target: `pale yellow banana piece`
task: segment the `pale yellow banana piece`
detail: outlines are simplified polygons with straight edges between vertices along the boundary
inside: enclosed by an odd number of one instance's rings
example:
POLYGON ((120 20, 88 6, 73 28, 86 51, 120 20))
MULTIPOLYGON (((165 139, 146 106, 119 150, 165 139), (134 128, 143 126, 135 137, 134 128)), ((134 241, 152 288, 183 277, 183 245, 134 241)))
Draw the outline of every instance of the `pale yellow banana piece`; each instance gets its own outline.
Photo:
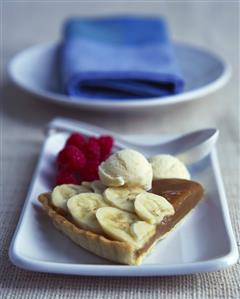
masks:
POLYGON ((132 245, 137 248, 141 246, 144 242, 146 240, 152 236, 155 231, 155 226, 143 221, 139 221, 139 218, 135 214, 123 211, 117 208, 113 207, 104 207, 97 210, 96 215, 97 219, 105 233, 111 238, 115 240, 126 242, 132 245))
POLYGON ((173 206, 163 197, 152 193, 146 192, 138 195, 134 203, 136 213, 139 217, 139 218, 148 222, 152 224, 157 224, 161 222, 165 216, 169 216, 174 214, 175 212, 173 206))
POLYGON ((97 233, 102 234, 103 232, 96 218, 96 211, 100 208, 106 206, 102 196, 100 194, 92 193, 84 193, 73 196, 69 199, 67 203, 67 207, 70 213, 74 220, 81 228, 92 231, 97 233))
POLYGON ((135 239, 138 243, 152 235, 153 231, 155 231, 155 226, 144 221, 138 221, 134 223, 133 223, 130 228, 131 230, 131 234, 135 239))
POLYGON ((82 185, 88 188, 89 188, 90 191, 100 194, 102 194, 107 187, 108 186, 106 186, 99 180, 94 180, 93 182, 89 182, 85 181, 82 182, 82 185))
POLYGON ((107 187, 108 186, 105 186, 100 180, 96 180, 92 182, 90 186, 91 186, 91 188, 95 193, 99 194, 103 194, 103 193, 107 187))
POLYGON ((51 199, 54 206, 62 209, 66 211, 67 211, 67 203, 68 199, 77 194, 88 192, 89 192, 89 188, 86 187, 81 185, 68 184, 64 184, 55 187, 52 192, 51 199))
POLYGON ((81 185, 86 187, 90 189, 88 190, 92 190, 91 186, 91 182, 85 181, 84 180, 81 184, 81 185))
POLYGON ((110 187, 105 190, 103 194, 105 201, 111 205, 123 210, 130 212, 135 212, 134 205, 134 201, 137 195, 143 192, 145 192, 144 190, 140 188, 120 187, 110 187))

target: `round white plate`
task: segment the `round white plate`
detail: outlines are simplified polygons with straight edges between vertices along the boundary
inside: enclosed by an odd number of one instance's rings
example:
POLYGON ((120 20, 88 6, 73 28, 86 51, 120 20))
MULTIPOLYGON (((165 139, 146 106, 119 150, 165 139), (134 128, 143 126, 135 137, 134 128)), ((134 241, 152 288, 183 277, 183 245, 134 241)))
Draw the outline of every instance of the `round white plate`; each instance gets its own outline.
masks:
POLYGON ((94 110, 127 110, 147 107, 164 106, 197 99, 220 88, 226 83, 230 76, 230 66, 226 64, 223 60, 214 54, 208 51, 185 44, 175 44, 176 54, 186 82, 185 89, 183 93, 176 95, 164 97, 147 98, 128 100, 110 100, 98 99, 76 98, 65 95, 61 89, 59 79, 59 64, 57 52, 58 50, 58 43, 53 43, 41 44, 27 49, 16 55, 11 61, 9 65, 9 74, 14 83, 25 90, 37 96, 41 99, 61 104, 65 104, 76 107, 86 108, 94 110))

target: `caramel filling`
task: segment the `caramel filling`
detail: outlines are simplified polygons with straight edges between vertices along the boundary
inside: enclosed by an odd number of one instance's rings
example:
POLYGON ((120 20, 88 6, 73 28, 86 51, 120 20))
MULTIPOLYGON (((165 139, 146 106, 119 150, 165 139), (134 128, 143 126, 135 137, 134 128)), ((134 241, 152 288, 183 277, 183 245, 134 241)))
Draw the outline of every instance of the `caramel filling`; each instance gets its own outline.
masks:
POLYGON ((143 247, 136 251, 136 256, 139 256, 150 248, 153 243, 167 233, 173 229, 178 222, 194 208, 201 199, 203 195, 203 188, 199 183, 192 181, 180 179, 163 179, 154 181, 151 192, 164 197, 173 205, 175 212, 174 216, 165 216, 161 223, 157 225, 155 235, 148 240, 143 247))
MULTIPOLYGON (((203 195, 203 187, 198 183, 193 181, 181 179, 162 179, 153 181, 152 188, 151 192, 164 197, 173 205, 175 211, 175 215, 164 217, 161 223, 156 226, 156 232, 145 244, 142 248, 138 249, 135 253, 137 257, 139 256, 149 249, 156 240, 159 239, 174 228, 178 222, 194 208, 201 199, 203 195)), ((71 222, 74 223, 73 219, 67 212, 59 208, 54 207, 51 203, 49 193, 48 198, 49 203, 54 210, 61 215, 71 222)))

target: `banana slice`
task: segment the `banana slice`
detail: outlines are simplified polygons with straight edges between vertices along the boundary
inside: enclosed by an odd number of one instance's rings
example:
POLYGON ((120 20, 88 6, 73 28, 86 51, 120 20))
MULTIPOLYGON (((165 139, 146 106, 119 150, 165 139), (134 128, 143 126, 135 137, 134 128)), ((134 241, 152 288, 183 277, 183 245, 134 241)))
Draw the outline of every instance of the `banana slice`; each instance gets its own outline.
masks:
POLYGON ((66 211, 67 211, 67 202, 69 198, 77 194, 88 192, 89 192, 89 188, 86 187, 86 186, 70 184, 64 184, 55 187, 52 192, 51 199, 54 206, 62 209, 66 211))
POLYGON ((90 189, 91 190, 92 189, 91 186, 91 182, 85 181, 84 180, 81 184, 81 185, 86 187, 90 189))
POLYGON ((148 238, 150 238, 155 231, 155 226, 143 221, 139 221, 138 217, 132 213, 129 213, 113 207, 105 207, 98 209, 96 213, 96 217, 102 228, 107 235, 115 240, 127 242, 137 248, 137 247, 141 246, 144 241, 148 238))
POLYGON ((138 221, 134 223, 133 223, 130 228, 131 230, 131 235, 138 241, 136 242, 141 242, 141 241, 146 239, 147 236, 152 235, 152 232, 155 231, 155 226, 144 221, 138 221))
POLYGON ((169 216, 174 214, 175 212, 173 206, 163 197, 152 193, 146 192, 138 195, 134 203, 136 213, 141 219, 146 221, 152 224, 157 224, 161 222, 165 216, 169 216))
POLYGON ((83 186, 89 188, 89 190, 98 194, 103 194, 103 193, 107 187, 108 186, 106 186, 99 180, 95 180, 92 182, 83 181, 82 184, 83 186))
POLYGON ((102 234, 103 232, 96 218, 96 211, 100 208, 106 206, 106 204, 104 201, 102 196, 98 194, 94 193, 83 193, 74 196, 69 199, 67 203, 67 207, 71 215, 77 224, 78 224, 84 229, 92 231, 97 233, 102 234))
POLYGON ((105 190, 103 194, 104 196, 105 201, 111 205, 123 210, 130 212, 135 212, 134 205, 134 201, 137 195, 143 192, 145 192, 144 190, 140 188, 116 187, 110 187, 105 190))
POLYGON ((95 193, 99 194, 103 194, 103 193, 107 187, 108 186, 105 186, 100 180, 96 180, 94 181, 90 184, 91 188, 95 193))

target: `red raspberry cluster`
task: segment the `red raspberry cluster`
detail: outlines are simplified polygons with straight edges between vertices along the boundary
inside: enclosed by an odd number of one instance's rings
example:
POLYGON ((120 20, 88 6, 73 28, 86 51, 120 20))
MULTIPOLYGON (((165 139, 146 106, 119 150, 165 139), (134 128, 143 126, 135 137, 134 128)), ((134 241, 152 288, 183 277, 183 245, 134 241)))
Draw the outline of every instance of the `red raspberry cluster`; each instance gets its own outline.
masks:
POLYGON ((56 182, 57 185, 66 184, 79 184, 83 181, 92 181, 98 179, 98 167, 100 163, 108 158, 111 153, 114 141, 111 136, 101 136, 97 138, 95 137, 86 138, 79 133, 73 133, 67 140, 64 148, 58 153, 57 160, 58 172, 56 182))

